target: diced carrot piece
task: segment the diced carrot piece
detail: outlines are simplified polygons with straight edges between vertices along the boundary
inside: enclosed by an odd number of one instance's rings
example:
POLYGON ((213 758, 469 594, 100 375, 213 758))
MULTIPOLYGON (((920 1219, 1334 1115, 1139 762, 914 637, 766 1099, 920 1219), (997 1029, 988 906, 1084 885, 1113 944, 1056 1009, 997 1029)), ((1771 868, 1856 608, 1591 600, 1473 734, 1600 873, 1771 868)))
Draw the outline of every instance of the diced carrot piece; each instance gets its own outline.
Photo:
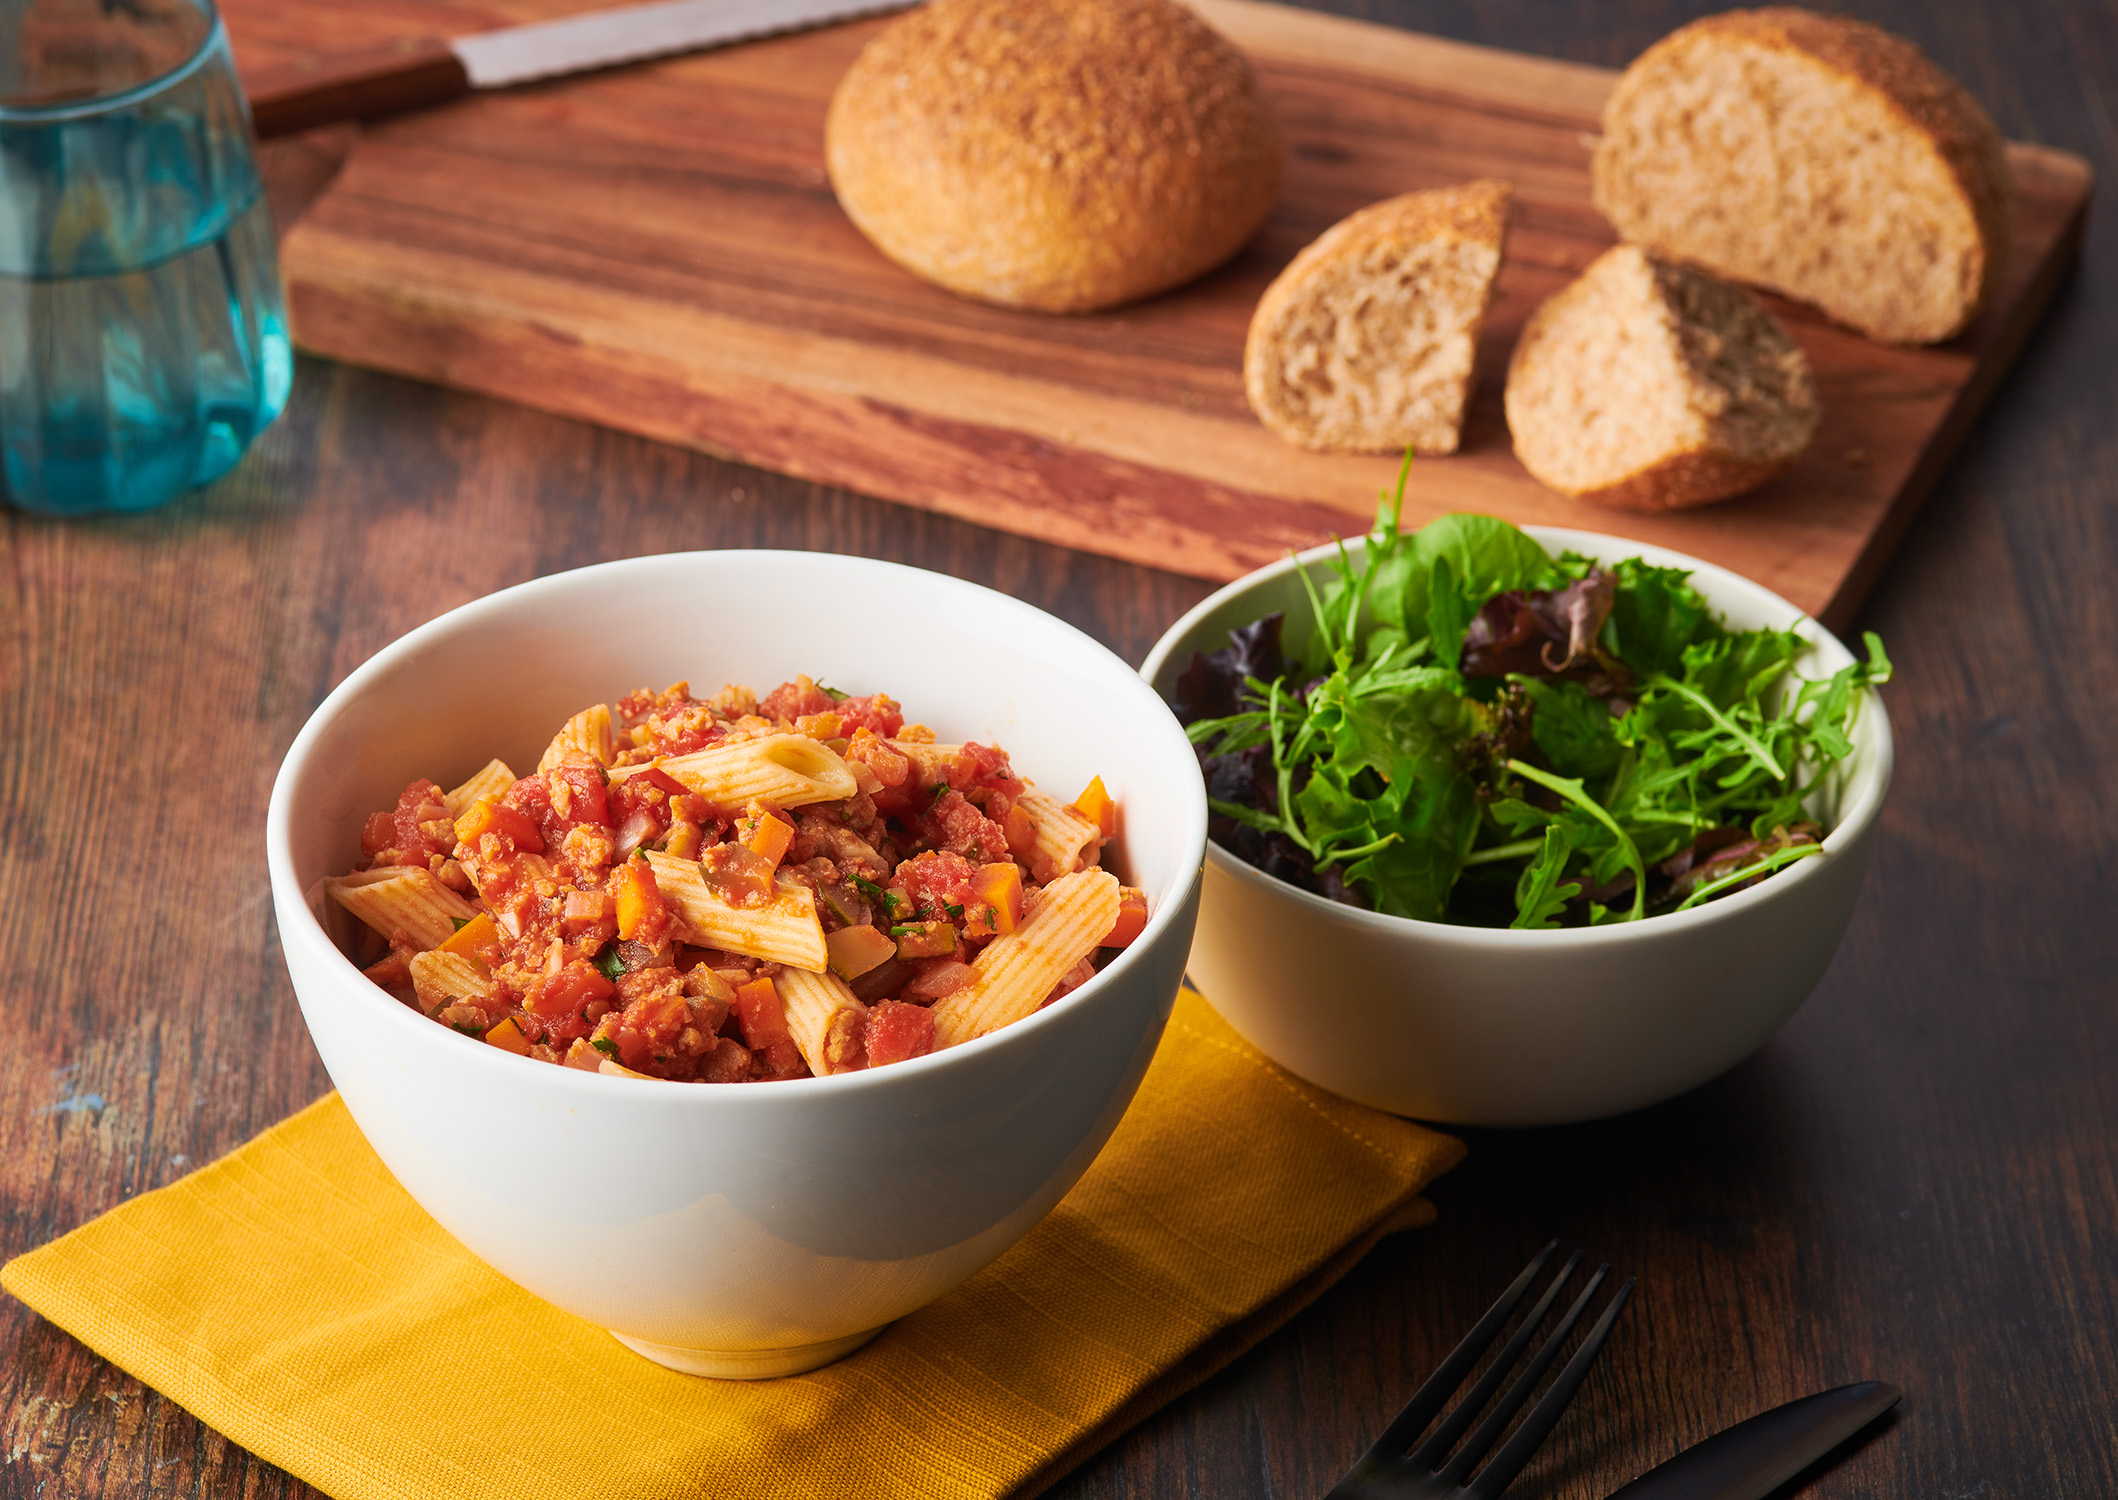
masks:
POLYGON ((1022 914, 1024 895, 1019 867, 1011 861, 982 865, 971 877, 970 890, 975 902, 982 904, 982 910, 972 910, 966 903, 975 935, 1002 935, 1014 931, 1022 914))
POLYGON ((454 830, 458 843, 475 847, 484 833, 493 832, 508 840, 518 852, 543 853, 546 845, 535 824, 523 814, 492 799, 481 799, 455 821, 454 830))
POLYGON ((956 951, 959 930, 952 923, 931 921, 899 924, 890 928, 890 936, 896 939, 896 953, 898 957, 908 959, 952 956, 956 951))
POLYGON ((666 904, 654 879, 651 867, 642 858, 625 861, 614 877, 618 933, 621 938, 642 940, 641 933, 658 934, 667 922, 666 904))
POLYGON ((532 1046, 516 1026, 511 1016, 502 1020, 484 1033, 483 1041, 518 1055, 528 1055, 532 1046))
POLYGON ((897 954, 899 946, 870 923, 840 929, 825 935, 829 967, 842 978, 850 980, 874 968, 897 954))
POLYGON ((738 1018, 747 1043, 754 1051, 792 1040, 785 1016, 784 1005, 769 976, 760 976, 737 987, 735 992, 738 1018))
POLYGON ((794 836, 795 829, 789 821, 771 812, 758 810, 752 818, 746 819, 747 831, 743 839, 744 846, 776 867, 784 856, 794 836))
POLYGON ((497 961, 499 954, 499 936, 492 917, 488 912, 480 911, 439 945, 439 951, 482 960, 489 965, 497 961))
POLYGON ((703 844, 703 834, 699 824, 689 821, 679 821, 673 824, 663 844, 664 851, 675 857, 687 859, 696 859, 703 844))
POLYGON ((1101 947, 1124 948, 1135 940, 1144 929, 1148 915, 1147 899, 1143 890, 1130 887, 1121 887, 1119 912, 1111 932, 1102 940, 1101 947))
POLYGON ((1001 823, 1010 853, 1019 858, 1028 858, 1036 847, 1036 825, 1030 814, 1018 804, 1010 806, 1001 823))
POLYGON ((935 1024, 932 1012, 923 1006, 886 999, 870 1009, 866 1022, 864 1038, 869 1067, 882 1066, 931 1053, 934 1044, 935 1024))
POLYGON ((1096 824, 1105 839, 1113 836, 1116 829, 1116 805, 1105 788, 1100 776, 1095 776, 1072 805, 1086 821, 1096 824))

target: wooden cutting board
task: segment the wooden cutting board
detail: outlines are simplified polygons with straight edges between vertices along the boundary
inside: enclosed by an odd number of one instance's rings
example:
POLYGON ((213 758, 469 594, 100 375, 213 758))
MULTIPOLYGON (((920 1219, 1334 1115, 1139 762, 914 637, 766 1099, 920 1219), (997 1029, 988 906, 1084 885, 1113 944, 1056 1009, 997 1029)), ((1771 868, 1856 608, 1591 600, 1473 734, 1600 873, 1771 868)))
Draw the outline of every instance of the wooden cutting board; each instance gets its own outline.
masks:
POLYGON ((1299 248, 1348 211, 1391 194, 1491 175, 1515 184, 1517 206, 1461 454, 1415 463, 1407 510, 1417 518, 1462 509, 1625 534, 1697 554, 1760 580, 1836 627, 1846 625, 1940 470, 2077 256, 2091 172, 2078 156, 2016 144, 2017 245, 1995 305, 1961 340, 1937 349, 1883 348, 1775 299, 1817 370, 1825 417, 1811 453, 1769 488, 1717 507, 1660 517, 1596 510, 1544 490, 1512 458, 1501 409, 1500 372, 1526 315, 1612 241, 1589 199, 1589 142, 1614 73, 1487 50, 1247 0, 1195 0, 1200 11, 1253 58, 1291 142, 1288 182, 1269 226, 1233 263, 1188 288, 1113 313, 1062 319, 978 306, 926 285, 881 258, 837 210, 822 164, 823 115, 836 80, 882 22, 867 22, 479 99, 372 128, 283 245, 299 344, 316 353, 540 407, 1064 544, 1202 577, 1230 578, 1294 548, 1363 529, 1395 459, 1312 454, 1283 443, 1255 422, 1241 393, 1241 342, 1258 294, 1299 248))

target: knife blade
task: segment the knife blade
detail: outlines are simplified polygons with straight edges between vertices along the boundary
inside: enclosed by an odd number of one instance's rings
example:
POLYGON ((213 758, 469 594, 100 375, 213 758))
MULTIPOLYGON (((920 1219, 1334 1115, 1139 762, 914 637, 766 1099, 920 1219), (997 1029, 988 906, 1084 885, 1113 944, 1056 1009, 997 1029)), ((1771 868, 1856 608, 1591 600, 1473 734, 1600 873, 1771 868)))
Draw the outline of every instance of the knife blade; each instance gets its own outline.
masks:
POLYGON ((245 82, 258 137, 269 138, 348 120, 364 120, 444 103, 472 92, 766 37, 906 8, 913 0, 659 0, 649 3, 520 25, 451 39, 411 38, 380 47, 321 54, 245 72, 245 82))
POLYGON ((1608 1500, 1761 1500, 1897 1404, 1901 1394, 1893 1385, 1866 1380, 1797 1399, 1736 1424, 1684 1450, 1614 1493, 1608 1500))

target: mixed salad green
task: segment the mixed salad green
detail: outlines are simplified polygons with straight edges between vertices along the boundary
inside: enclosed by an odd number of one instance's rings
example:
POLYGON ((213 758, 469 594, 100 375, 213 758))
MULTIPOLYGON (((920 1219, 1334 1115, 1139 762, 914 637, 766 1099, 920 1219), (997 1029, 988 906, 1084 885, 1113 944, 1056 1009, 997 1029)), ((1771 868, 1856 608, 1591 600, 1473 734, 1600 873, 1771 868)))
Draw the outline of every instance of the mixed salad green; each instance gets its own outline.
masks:
POLYGON ((1806 805, 1829 770, 1852 753, 1851 731, 1866 689, 1888 680, 1892 668, 1876 635, 1864 635, 1868 658, 1819 681, 1802 678, 1791 665, 1808 645, 1795 631, 1729 629, 1679 571, 1631 559, 1606 566, 1569 553, 1555 559, 1517 528, 1489 516, 1447 515, 1410 534, 1399 531, 1405 473, 1354 558, 1344 544, 1323 579, 1302 572, 1315 627, 1297 657, 1283 653, 1279 614, 1232 632, 1227 649, 1194 655, 1170 696, 1202 758, 1216 842, 1260 869, 1337 900, 1413 919, 1528 928, 1603 924, 1685 909, 1821 852, 1822 831, 1806 805))

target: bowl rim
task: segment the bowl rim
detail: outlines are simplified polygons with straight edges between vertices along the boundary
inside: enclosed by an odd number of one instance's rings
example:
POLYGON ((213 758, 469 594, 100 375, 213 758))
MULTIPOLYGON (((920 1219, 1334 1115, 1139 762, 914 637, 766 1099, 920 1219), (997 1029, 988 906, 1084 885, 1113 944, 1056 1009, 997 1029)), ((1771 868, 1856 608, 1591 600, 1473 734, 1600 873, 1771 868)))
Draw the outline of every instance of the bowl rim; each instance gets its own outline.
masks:
MULTIPOLYGON (((1643 939, 1638 934, 1671 933, 1738 920, 1765 903, 1790 898, 1861 837, 1877 819, 1894 771, 1894 738, 1879 691, 1861 706, 1869 737, 1867 771, 1821 843, 1826 855, 1796 862, 1756 885, 1692 908, 1599 927, 1540 929, 1489 928, 1398 916, 1351 906, 1296 887, 1237 858, 1208 837, 1205 862, 1219 873, 1293 900, 1299 908, 1377 935, 1411 935, 1483 949, 1515 949, 1527 944, 1552 950, 1591 949, 1643 939)), ((1858 660, 1839 637, 1776 592, 1729 569, 1667 547, 1599 532, 1534 524, 1519 527, 1552 554, 1570 549, 1601 561, 1639 556, 1657 566, 1682 567, 1717 586, 1700 588, 1719 614, 1718 588, 1731 585, 1754 593, 1815 645, 1839 650, 1850 660, 1858 660)), ((1185 640, 1211 616, 1251 592, 1302 567, 1336 558, 1343 542, 1335 539, 1276 560, 1218 589, 1172 624, 1152 647, 1139 672, 1151 687, 1185 640)), ((1353 544, 1367 533, 1357 533, 1342 540, 1353 544)))
MULTIPOLYGON (((292 948, 324 955, 334 996, 350 982, 382 1026, 399 1027, 416 1044, 463 1045, 466 1065, 533 1067, 559 1089, 625 1090, 606 1099, 694 1096, 707 1101, 749 1097, 753 1091, 707 1088, 690 1081, 603 1075, 517 1056, 439 1025, 396 1000, 362 973, 322 929, 293 868, 294 787, 327 729, 383 677, 463 628, 509 612, 600 572, 616 577, 630 571, 697 560, 721 568, 757 563, 839 566, 901 574, 906 585, 954 590, 1067 637, 1110 665, 1113 691, 1133 694, 1141 706, 1152 706, 1195 767, 1183 728, 1152 686, 1109 648, 1068 622, 1013 596, 947 574, 853 554, 777 549, 708 549, 635 555, 532 578, 455 606, 388 642, 352 670, 314 709, 282 757, 268 803, 266 838, 269 883, 279 923, 282 949, 292 977, 292 948), (653 1095, 640 1093, 642 1083, 658 1086, 653 1095)), ((930 1071, 1035 1045, 1038 1036, 1120 976, 1140 967, 1200 891, 1207 838, 1204 779, 1198 778, 1184 820, 1184 839, 1200 856, 1174 884, 1139 936, 1095 976, 1055 1003, 966 1043, 877 1069, 773 1082, 768 1099, 791 1100, 826 1091, 843 1094, 907 1085, 930 1071)))

